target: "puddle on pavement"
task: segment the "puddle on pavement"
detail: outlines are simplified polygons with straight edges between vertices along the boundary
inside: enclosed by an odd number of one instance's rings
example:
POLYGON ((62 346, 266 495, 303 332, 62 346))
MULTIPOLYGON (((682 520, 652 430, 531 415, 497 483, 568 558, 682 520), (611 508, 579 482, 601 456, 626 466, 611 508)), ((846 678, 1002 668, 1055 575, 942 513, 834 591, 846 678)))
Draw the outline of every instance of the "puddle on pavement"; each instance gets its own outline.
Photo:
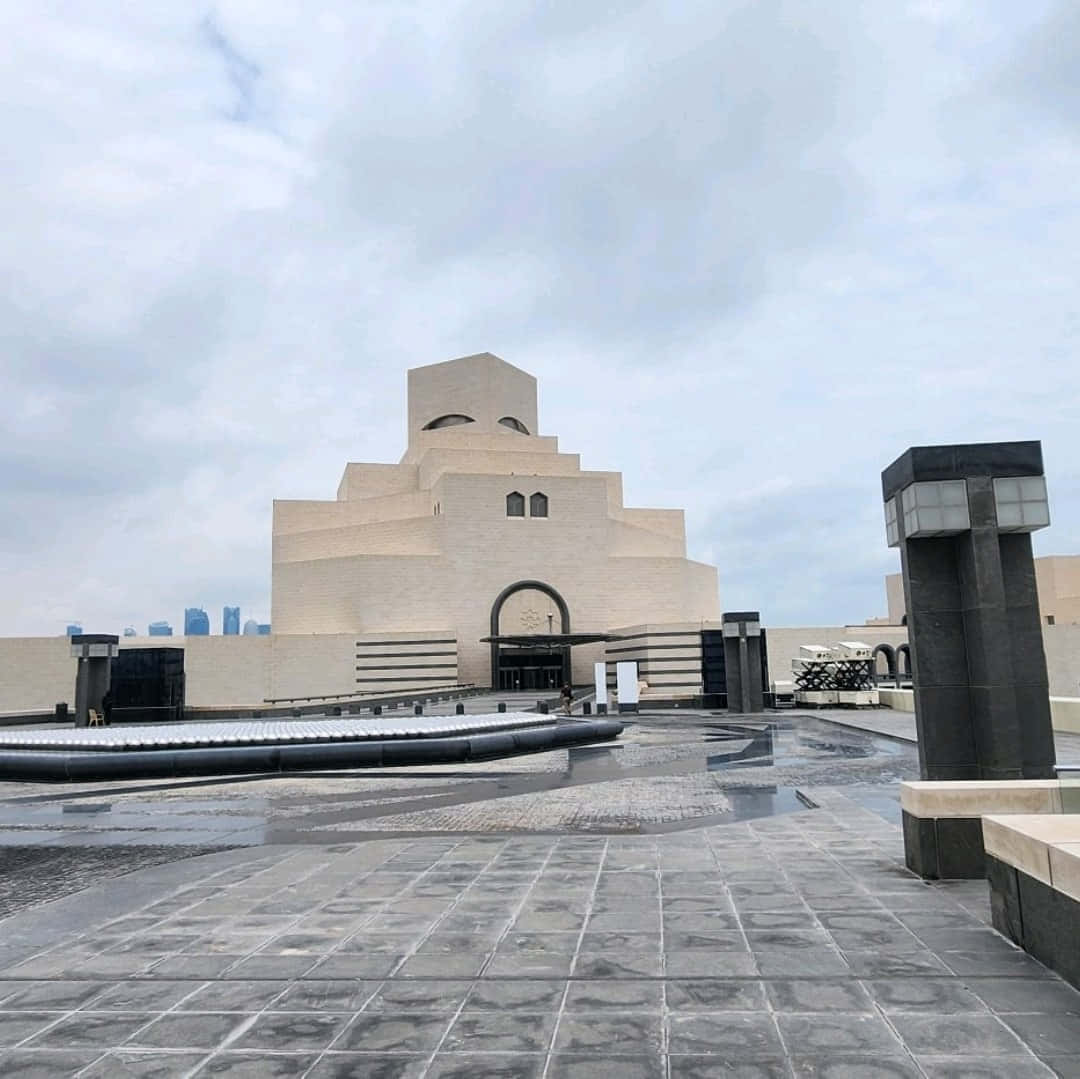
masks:
POLYGON ((655 824, 642 824, 640 831, 646 834, 665 833, 684 830, 688 828, 734 823, 799 811, 819 808, 815 802, 794 787, 763 786, 726 788, 723 793, 732 805, 730 809, 720 813, 698 816, 684 820, 655 824))

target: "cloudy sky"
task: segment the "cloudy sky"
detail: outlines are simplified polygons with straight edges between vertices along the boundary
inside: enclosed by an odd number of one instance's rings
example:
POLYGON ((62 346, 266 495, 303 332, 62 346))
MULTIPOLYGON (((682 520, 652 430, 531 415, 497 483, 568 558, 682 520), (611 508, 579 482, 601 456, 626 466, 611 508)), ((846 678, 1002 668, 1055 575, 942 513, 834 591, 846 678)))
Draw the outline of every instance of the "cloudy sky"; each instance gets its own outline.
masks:
POLYGON ((591 468, 624 470, 628 504, 686 507, 690 555, 719 565, 723 607, 760 609, 774 626, 858 621, 885 611, 882 576, 899 566, 883 539, 879 471, 911 443, 1042 438, 1055 524, 1036 538, 1037 553, 1080 553, 1080 430, 1077 347, 1080 336, 1080 6, 1069 0, 682 0, 677 3, 485 0, 398 0, 300 5, 273 0, 108 4, 39 0, 3 5, 0 291, 0 634, 59 634, 71 618, 91 632, 182 618, 184 606, 205 605, 218 633, 223 603, 269 618, 271 499, 332 498, 345 460, 397 460, 403 449, 406 368, 488 349, 539 376, 542 427, 591 468))

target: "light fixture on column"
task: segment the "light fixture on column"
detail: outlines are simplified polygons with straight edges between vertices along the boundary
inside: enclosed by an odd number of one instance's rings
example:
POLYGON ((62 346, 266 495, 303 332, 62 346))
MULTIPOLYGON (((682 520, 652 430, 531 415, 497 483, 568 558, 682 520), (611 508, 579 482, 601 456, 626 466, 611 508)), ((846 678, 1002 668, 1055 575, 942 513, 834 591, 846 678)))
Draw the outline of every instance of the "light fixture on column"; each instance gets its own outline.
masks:
POLYGON ((1031 532, 1049 526, 1050 519, 1045 476, 1027 476, 1023 477, 994 478, 993 485, 998 527, 999 532, 1031 532))
POLYGON ((903 489, 900 494, 900 509, 903 519, 905 538, 926 538, 958 534, 971 528, 968 505, 967 486, 964 480, 939 481, 916 482, 903 489))

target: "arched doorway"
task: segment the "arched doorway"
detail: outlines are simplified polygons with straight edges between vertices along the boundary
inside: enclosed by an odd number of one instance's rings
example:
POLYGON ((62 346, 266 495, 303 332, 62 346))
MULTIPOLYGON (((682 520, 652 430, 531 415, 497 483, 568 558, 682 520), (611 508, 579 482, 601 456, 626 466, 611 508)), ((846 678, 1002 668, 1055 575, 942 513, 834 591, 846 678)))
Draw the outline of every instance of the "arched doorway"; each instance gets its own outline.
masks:
POLYGON ((556 690, 570 680, 570 650, 567 644, 553 640, 554 636, 570 634, 570 614, 565 600, 552 586, 537 580, 523 580, 508 586, 496 599, 491 610, 491 637, 496 638, 517 635, 518 642, 511 645, 493 640, 491 646, 492 689, 507 692, 556 690))
POLYGON ((904 643, 897 646, 896 653, 898 681, 898 685, 904 680, 912 681, 912 667, 910 647, 909 643, 904 643))
POLYGON ((892 646, 886 643, 880 643, 873 650, 875 683, 882 681, 884 676, 895 684, 897 677, 896 655, 892 646), (886 670, 882 673, 878 659, 879 655, 885 658, 886 670))

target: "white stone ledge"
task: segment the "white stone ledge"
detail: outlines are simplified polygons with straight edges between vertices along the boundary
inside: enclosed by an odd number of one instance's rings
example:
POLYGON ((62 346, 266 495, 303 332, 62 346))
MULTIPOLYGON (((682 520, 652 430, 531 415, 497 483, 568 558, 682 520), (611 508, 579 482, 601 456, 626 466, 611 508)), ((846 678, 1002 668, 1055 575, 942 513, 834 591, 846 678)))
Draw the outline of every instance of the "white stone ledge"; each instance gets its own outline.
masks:
POLYGON ((1080 814, 1050 814, 1046 815, 998 815, 984 816, 982 822, 984 846, 986 853, 1073 898, 1080 901, 1080 814))
POLYGON ((1061 782, 1057 780, 975 781, 906 781, 901 783, 901 807, 912 815, 921 818, 961 818, 980 817, 989 814, 1062 814, 1061 782))

